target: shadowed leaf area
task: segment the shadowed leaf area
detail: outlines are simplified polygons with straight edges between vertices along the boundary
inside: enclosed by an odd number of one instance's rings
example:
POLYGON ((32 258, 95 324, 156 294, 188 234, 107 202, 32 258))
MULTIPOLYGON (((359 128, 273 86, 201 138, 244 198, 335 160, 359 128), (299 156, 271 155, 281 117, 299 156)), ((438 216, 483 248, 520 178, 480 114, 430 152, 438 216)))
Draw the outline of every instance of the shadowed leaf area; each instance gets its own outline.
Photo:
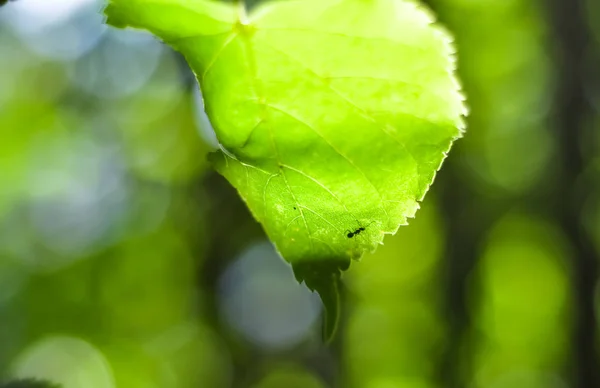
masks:
POLYGON ((2 383, 0 383, 0 388, 61 388, 61 386, 57 384, 45 380, 31 379, 22 379, 18 380, 14 380, 2 383))

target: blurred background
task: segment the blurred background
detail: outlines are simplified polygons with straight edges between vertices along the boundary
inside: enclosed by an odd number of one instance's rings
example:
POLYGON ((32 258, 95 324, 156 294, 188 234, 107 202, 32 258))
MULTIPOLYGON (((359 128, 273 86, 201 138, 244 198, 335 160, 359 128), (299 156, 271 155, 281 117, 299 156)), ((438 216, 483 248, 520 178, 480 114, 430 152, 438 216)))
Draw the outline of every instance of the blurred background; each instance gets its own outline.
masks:
POLYGON ((466 137, 457 142, 415 220, 345 273, 344 314, 335 344, 327 348, 320 342, 320 300, 294 279, 289 267, 280 259, 229 183, 209 168, 204 158, 215 140, 206 135, 206 120, 194 77, 181 57, 146 33, 113 29, 103 25, 102 0, 19 0, 0 7, 0 379, 40 377, 64 384, 64 388, 332 387, 355 388, 568 388, 600 388, 600 288, 598 278, 600 235, 600 2, 593 0, 429 0, 428 4, 456 37, 461 75, 471 108, 466 137))

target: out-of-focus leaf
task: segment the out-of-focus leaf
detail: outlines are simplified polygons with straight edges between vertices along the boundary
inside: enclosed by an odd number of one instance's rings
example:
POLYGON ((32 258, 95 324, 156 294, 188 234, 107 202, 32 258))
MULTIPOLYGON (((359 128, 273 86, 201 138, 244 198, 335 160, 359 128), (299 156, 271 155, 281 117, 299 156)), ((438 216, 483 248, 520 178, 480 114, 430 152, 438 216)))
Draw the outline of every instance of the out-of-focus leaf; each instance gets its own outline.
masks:
POLYGON ((48 381, 33 379, 23 379, 19 380, 14 380, 0 385, 0 388, 60 388, 61 386, 48 381))

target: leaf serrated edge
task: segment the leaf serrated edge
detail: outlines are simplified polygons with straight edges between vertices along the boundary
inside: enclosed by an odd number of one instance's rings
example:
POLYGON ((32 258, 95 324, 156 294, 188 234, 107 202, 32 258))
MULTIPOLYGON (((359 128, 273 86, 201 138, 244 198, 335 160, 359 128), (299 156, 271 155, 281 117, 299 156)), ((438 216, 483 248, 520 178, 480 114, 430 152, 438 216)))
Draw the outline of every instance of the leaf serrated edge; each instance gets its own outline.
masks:
POLYGON ((435 35, 443 44, 447 61, 447 66, 446 71, 454 87, 452 93, 461 103, 461 113, 455 126, 459 131, 457 135, 453 137, 447 149, 443 151, 443 156, 440 162, 436 168, 430 181, 427 185, 427 188, 421 198, 416 199, 416 205, 414 213, 406 216, 406 222, 398 225, 394 231, 390 232, 381 231, 381 239, 374 247, 371 251, 371 254, 375 252, 377 245, 383 245, 383 238, 387 235, 395 235, 401 227, 409 224, 409 219, 414 219, 421 204, 434 181, 455 142, 462 137, 466 131, 466 117, 470 114, 469 109, 466 103, 467 99, 463 86, 457 74, 458 64, 458 51, 455 45, 455 40, 452 34, 442 25, 438 22, 436 17, 432 10, 424 5, 410 1, 405 4, 412 6, 416 12, 420 13, 424 17, 423 21, 432 28, 435 35))

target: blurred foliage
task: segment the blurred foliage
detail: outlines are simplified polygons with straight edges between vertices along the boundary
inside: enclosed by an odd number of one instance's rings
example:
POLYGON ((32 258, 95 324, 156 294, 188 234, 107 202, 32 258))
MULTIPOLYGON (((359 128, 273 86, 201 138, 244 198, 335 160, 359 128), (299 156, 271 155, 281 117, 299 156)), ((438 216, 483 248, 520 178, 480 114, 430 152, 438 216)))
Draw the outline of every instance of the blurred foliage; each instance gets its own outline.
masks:
POLYGON ((552 163, 554 139, 552 134, 553 128, 548 125, 550 105, 553 101, 553 85, 551 55, 551 44, 544 12, 537 3, 525 0, 496 1, 444 0, 431 0, 442 19, 454 32, 460 52, 459 66, 461 77, 468 93, 471 112, 468 118, 469 136, 464 139, 462 146, 465 150, 460 160, 469 176, 465 183, 477 186, 480 191, 494 197, 523 195, 544 180, 544 184, 551 182, 552 163))
MULTIPOLYGON (((471 106, 468 136, 458 142, 418 217, 351 269, 344 278, 343 311, 338 340, 328 348, 321 344, 318 317, 321 308, 307 288, 297 284, 289 268, 277 255, 233 189, 209 169, 204 155, 211 146, 193 75, 180 57, 150 36, 130 31, 115 31, 102 25, 100 0, 18 0, 0 8, 0 314, 0 381, 46 379, 70 388, 320 387, 377 388, 489 387, 539 388, 589 387, 578 382, 574 333, 581 328, 578 299, 576 241, 566 236, 554 211, 564 205, 553 197, 563 167, 558 156, 564 145, 555 138, 558 111, 554 103, 560 78, 562 53, 555 38, 556 22, 545 4, 523 0, 432 0, 428 2, 457 38, 460 71, 471 106), (458 279, 459 298, 454 298, 455 266, 468 268, 466 279, 458 279), (474 257, 453 257, 452 244, 470 248, 474 257), (464 239, 456 242, 456 225, 463 225, 464 239), (458 200, 449 205, 447 198, 454 194, 458 200)), ((585 94, 594 110, 585 118, 586 128, 572 128, 590 162, 575 189, 581 190, 586 230, 600 248, 600 191, 597 185, 600 87, 593 66, 600 53, 600 17, 597 1, 587 0, 583 16, 591 33, 580 75, 586 79, 585 94), (595 183, 591 190, 582 186, 587 180, 595 183)), ((596 317, 600 312, 600 290, 596 295, 596 317)), ((588 332, 589 341, 598 341, 597 333, 588 332)))
POLYGON ((21 380, 14 380, 10 382, 4 384, 0 386, 2 388, 60 388, 60 386, 55 384, 51 382, 41 380, 33 379, 25 379, 21 380))
POLYGON ((443 236, 440 229, 440 217, 433 201, 427 201, 417 217, 408 228, 401 229, 398 234, 385 240, 385 245, 379 248, 376 253, 368 256, 347 277, 351 304, 347 330, 345 364, 349 372, 344 383, 343 387, 435 387, 435 367, 441 360, 445 334, 440 306, 443 289, 440 273, 440 262, 443 245, 443 236))
POLYGON ((477 377, 477 386, 488 386, 497 381, 496 385, 509 387, 527 380, 528 387, 560 387, 560 369, 567 361, 570 326, 572 313, 568 307, 571 300, 569 285, 570 270, 566 259, 569 255, 565 242, 559 232, 553 228, 549 222, 527 214, 508 214, 498 222, 490 234, 471 285, 472 313, 476 325, 470 334, 474 355, 474 368, 480 371, 477 377))

